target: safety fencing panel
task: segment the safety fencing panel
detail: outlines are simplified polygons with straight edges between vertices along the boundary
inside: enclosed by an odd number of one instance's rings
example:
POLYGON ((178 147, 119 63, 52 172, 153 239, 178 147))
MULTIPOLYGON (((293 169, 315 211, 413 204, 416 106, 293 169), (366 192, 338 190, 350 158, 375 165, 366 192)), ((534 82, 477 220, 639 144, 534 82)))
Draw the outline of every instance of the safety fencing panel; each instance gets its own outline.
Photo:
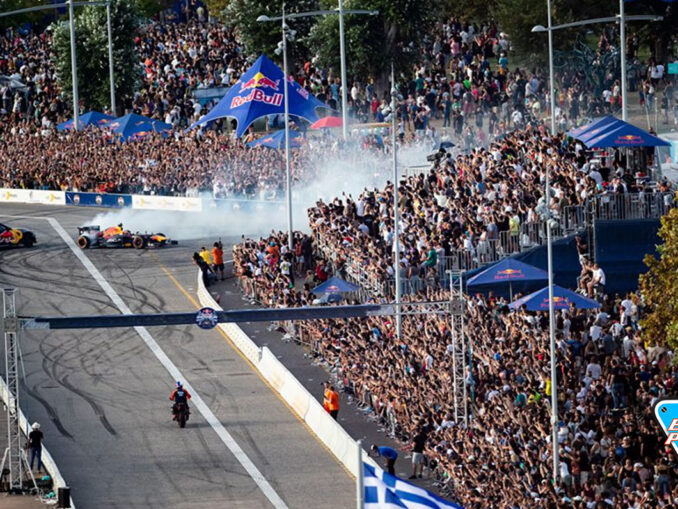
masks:
POLYGON ((61 191, 35 190, 0 188, 0 203, 17 203, 32 204, 55 205, 65 205, 65 193, 61 191))
POLYGON ((202 198, 180 197, 161 196, 149 195, 132 195, 132 205, 134 209, 149 210, 179 211, 192 212, 202 212, 202 198))
POLYGON ((88 193, 66 192, 65 195, 65 201, 66 205, 90 207, 122 208, 124 207, 132 207, 132 195, 100 193, 88 193))

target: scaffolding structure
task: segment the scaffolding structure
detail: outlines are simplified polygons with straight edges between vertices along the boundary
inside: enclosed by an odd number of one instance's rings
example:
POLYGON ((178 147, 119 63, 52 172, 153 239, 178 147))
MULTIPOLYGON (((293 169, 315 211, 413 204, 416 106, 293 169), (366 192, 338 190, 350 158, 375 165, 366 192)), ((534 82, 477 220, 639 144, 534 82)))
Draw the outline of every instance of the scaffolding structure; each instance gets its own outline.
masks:
POLYGON ((26 484, 38 491, 24 448, 22 447, 23 437, 20 425, 19 381, 19 339, 20 327, 16 312, 16 292, 14 288, 4 288, 3 293, 3 318, 5 361, 5 370, 7 391, 6 398, 7 444, 0 466, 0 474, 6 472, 8 493, 22 494, 26 484))
POLYGON ((450 326, 452 339, 453 379, 454 418, 456 423, 463 423, 464 427, 468 427, 467 371, 466 366, 466 340, 464 332, 464 319, 466 307, 466 302, 463 293, 463 273, 459 271, 449 271, 450 301, 450 326))

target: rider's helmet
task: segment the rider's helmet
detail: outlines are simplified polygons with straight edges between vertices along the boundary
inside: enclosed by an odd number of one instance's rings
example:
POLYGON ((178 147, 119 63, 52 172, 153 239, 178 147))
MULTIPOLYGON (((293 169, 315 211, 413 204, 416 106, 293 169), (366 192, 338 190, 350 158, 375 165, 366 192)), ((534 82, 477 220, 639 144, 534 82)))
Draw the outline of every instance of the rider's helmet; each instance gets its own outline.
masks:
POLYGON ((176 385, 177 389, 181 389, 182 387, 182 383, 180 381, 176 381, 176 385))

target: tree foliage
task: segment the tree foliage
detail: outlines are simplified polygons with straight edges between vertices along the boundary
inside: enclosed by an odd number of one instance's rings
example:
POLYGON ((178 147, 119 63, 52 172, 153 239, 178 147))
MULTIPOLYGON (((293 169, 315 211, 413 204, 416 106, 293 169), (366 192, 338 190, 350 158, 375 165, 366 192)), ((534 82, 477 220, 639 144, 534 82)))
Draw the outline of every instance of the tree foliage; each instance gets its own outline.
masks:
MULTIPOLYGON (((380 11, 377 16, 357 15, 346 15, 344 19, 347 60, 347 70, 350 84, 352 76, 371 77, 378 82, 385 83, 390 72, 391 61, 395 63, 397 72, 406 72, 409 76, 412 63, 421 57, 421 48, 425 38, 432 32, 438 10, 435 0, 348 0, 344 2, 344 9, 356 8, 380 11)), ((320 66, 330 68, 338 74, 340 62, 339 41, 339 23, 338 16, 328 16, 319 20, 312 30, 308 38, 308 46, 313 49, 315 59, 320 66)))
POLYGON ((641 292, 649 311, 641 322, 644 340, 650 344, 674 348, 678 347, 678 209, 674 208, 661 219, 661 227, 658 235, 665 242, 657 247, 660 258, 650 255, 646 256, 644 262, 649 268, 648 272, 640 276, 639 280, 641 292))
MULTIPOLYGON (((262 15, 274 18, 282 15, 283 0, 229 0, 221 18, 224 22, 239 32, 247 54, 265 54, 270 58, 282 63, 282 56, 276 56, 274 52, 282 39, 281 22, 258 22, 257 18, 262 15)), ((310 53, 304 39, 313 25, 320 18, 314 17, 307 17, 287 21, 288 26, 296 32, 294 40, 288 42, 288 62, 291 73, 294 67, 304 63, 310 53)), ((320 9, 319 0, 296 0, 285 4, 288 13, 313 11, 320 9)))
POLYGON ((232 0, 205 0, 210 16, 214 17, 222 21, 227 21, 227 9, 232 0))
MULTIPOLYGON (((106 8, 97 7, 84 7, 76 15, 75 24, 79 98, 82 106, 86 110, 110 108, 110 97, 107 22, 106 8)), ((116 97, 118 105, 122 103, 122 98, 130 96, 134 91, 139 72, 133 37, 138 21, 138 6, 135 0, 112 0, 111 11, 116 97)), ((56 65, 62 90, 72 99, 72 84, 69 21, 61 21, 54 29, 54 47, 56 54, 56 65)))
MULTIPOLYGON (((50 10, 45 10, 32 13, 9 16, 0 18, 0 27, 18 26, 23 23, 32 22, 36 22, 55 12, 50 10)), ((0 5, 2 5, 2 12, 8 12, 25 8, 37 6, 44 3, 40 0, 4 0, 0 5)))
POLYGON ((136 0, 138 7, 138 12, 143 16, 148 17, 152 17, 157 14, 162 10, 170 8, 175 3, 174 0, 136 0))

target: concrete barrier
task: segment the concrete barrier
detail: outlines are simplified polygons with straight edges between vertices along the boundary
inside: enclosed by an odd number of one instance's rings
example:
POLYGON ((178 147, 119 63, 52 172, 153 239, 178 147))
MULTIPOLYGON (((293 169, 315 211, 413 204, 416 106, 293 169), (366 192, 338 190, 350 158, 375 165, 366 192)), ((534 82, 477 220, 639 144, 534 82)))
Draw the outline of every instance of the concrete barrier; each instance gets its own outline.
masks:
MULTIPOLYGON (((259 348, 236 323, 218 324, 245 357, 249 359, 260 374, 281 397, 308 426, 318 438, 345 468, 355 477, 358 473, 358 456, 356 442, 338 422, 334 420, 318 401, 313 396, 276 357, 267 347, 259 348)), ((203 285, 201 272, 198 273, 197 294, 201 305, 218 310, 222 309, 203 285)), ((377 464, 364 453, 363 460, 375 466, 377 464)))
MULTIPOLYGON (((55 461, 45 446, 43 444, 41 457, 43 465, 53 481, 53 490, 56 495, 58 488, 67 486, 67 485, 59 470, 55 461)), ((6 383, 3 378, 0 376, 0 395, 4 404, 9 406, 10 396, 6 383)), ((29 422, 20 408, 19 413, 20 427, 25 436, 27 437, 30 430, 29 422)), ((71 509, 75 509, 75 505, 72 498, 70 499, 71 509)))

